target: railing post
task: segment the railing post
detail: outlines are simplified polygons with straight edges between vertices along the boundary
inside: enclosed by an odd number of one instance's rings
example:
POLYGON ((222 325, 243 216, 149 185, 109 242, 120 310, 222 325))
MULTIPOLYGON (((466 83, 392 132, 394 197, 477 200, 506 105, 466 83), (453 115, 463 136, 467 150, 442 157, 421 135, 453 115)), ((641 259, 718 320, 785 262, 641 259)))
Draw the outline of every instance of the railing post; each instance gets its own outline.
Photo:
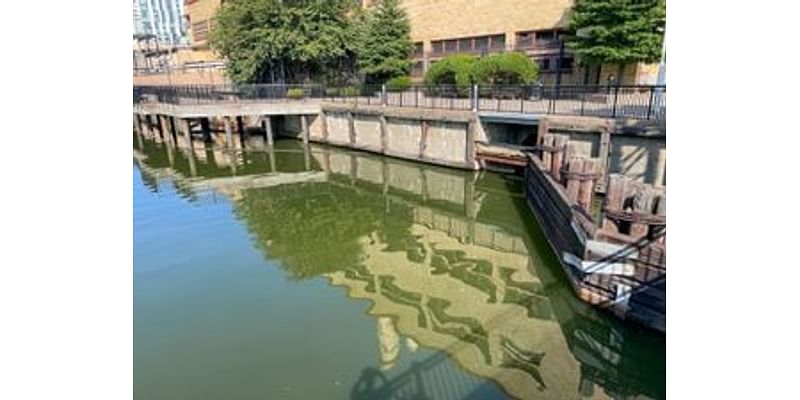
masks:
POLYGON ((648 120, 650 119, 653 102, 654 98, 655 88, 656 87, 652 86, 650 88, 650 93, 647 111, 647 115, 646 119, 648 120))
MULTIPOLYGON (((381 87, 382 104, 385 108, 386 107, 388 103, 388 97, 387 88, 386 84, 382 84, 381 87)), ((401 104, 402 102, 402 96, 401 98, 401 104)))
POLYGON ((480 86, 476 85, 475 86, 475 110, 476 112, 481 109, 481 97, 480 86))
POLYGON ((616 118, 616 113, 617 103, 619 87, 617 84, 614 89, 614 98, 612 112, 612 118, 616 118))
POLYGON ((477 112, 479 108, 478 105, 478 98, 479 94, 478 90, 478 86, 479 85, 475 84, 472 87, 472 110, 473 112, 477 112))
POLYGON ((582 86, 581 99, 581 108, 580 115, 583 116, 584 114, 585 103, 585 99, 587 94, 587 90, 585 85, 583 88, 582 86))

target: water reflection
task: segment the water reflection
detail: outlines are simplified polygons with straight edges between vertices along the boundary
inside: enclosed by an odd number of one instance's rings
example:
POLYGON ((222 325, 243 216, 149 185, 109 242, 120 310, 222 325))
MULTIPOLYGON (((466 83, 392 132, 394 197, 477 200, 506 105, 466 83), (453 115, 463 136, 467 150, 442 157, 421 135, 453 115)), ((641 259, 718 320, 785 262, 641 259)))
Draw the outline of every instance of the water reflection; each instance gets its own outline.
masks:
POLYGON ((351 399, 426 398, 480 398, 482 382, 468 380, 441 367, 446 354, 469 373, 494 380, 510 395, 517 398, 665 398, 664 336, 623 325, 576 300, 522 202, 520 181, 491 174, 454 171, 330 148, 280 141, 274 147, 260 152, 221 151, 194 140, 191 147, 174 147, 168 142, 135 140, 135 156, 146 185, 157 192, 160 180, 170 179, 180 196, 198 202, 197 192, 210 189, 228 197, 265 257, 278 260, 291 280, 321 277, 346 290, 349 297, 371 301, 370 314, 375 316, 380 368, 366 368, 350 391, 351 399), (402 371, 393 371, 404 350, 412 352, 420 345, 443 351, 402 371), (390 379, 387 371, 398 372, 390 379))

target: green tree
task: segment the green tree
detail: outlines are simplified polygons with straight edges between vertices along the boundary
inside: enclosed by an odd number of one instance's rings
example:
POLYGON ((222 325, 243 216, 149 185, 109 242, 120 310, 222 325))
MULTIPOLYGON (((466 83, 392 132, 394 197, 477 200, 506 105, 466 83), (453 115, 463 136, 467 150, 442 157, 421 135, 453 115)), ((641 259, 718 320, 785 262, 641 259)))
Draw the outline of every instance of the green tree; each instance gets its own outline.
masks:
POLYGON ((590 65, 615 64, 619 66, 619 73, 621 77, 625 64, 635 62, 656 62, 660 56, 664 30, 666 21, 666 0, 576 0, 571 15, 567 44, 583 63, 590 65))
POLYGON ((477 82, 483 84, 530 84, 534 82, 538 76, 539 69, 537 64, 532 61, 529 57, 522 53, 517 52, 494 54, 482 58, 478 60, 474 67, 474 77, 477 82))
POLYGON ((477 59, 473 56, 461 54, 456 54, 447 56, 429 67, 425 75, 425 83, 429 85, 457 85, 463 87, 476 83, 475 74, 475 66, 477 59))
POLYGON ((228 74, 234 82, 286 81, 308 80, 315 73, 340 66, 343 59, 354 56, 355 34, 349 16, 354 2, 346 0, 234 0, 225 3, 218 12, 216 27, 211 31, 210 41, 212 48, 228 60, 228 74))
POLYGON ((361 35, 357 45, 357 64, 361 72, 365 74, 366 82, 382 83, 391 78, 408 74, 412 63, 409 59, 409 55, 413 48, 409 35, 410 27, 405 11, 399 6, 399 0, 377 0, 367 11, 359 21, 358 25, 361 35))

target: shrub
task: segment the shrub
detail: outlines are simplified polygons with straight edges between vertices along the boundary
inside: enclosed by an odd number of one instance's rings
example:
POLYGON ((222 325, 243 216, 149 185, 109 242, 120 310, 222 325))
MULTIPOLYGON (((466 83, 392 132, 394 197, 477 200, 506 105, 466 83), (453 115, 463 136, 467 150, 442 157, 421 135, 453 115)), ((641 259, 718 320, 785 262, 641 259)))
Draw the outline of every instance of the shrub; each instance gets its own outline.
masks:
POLYGON ((468 55, 457 55, 459 54, 446 57, 430 66, 425 75, 425 83, 428 85, 457 85, 463 87, 467 87, 475 82, 474 75, 474 67, 476 62, 476 58, 468 55))
POLYGON ((481 84, 531 84, 538 78, 538 65, 532 61, 529 57, 522 53, 515 52, 509 53, 493 54, 482 58, 475 64, 474 75, 475 81, 481 84))
POLYGON ((357 87, 353 86, 347 86, 349 87, 345 87, 342 91, 342 95, 348 97, 352 97, 360 95, 360 91, 357 87))
POLYGON ((391 79, 386 82, 387 90, 395 92, 396 91, 403 91, 408 89, 411 85, 411 78, 407 76, 399 76, 391 79))
POLYGON ((325 94, 327 97, 331 97, 338 96, 339 94, 339 89, 337 88, 326 88, 325 90, 325 94))
POLYGON ((301 99, 303 98, 305 94, 302 88, 292 88, 287 91, 287 97, 291 99, 301 99))

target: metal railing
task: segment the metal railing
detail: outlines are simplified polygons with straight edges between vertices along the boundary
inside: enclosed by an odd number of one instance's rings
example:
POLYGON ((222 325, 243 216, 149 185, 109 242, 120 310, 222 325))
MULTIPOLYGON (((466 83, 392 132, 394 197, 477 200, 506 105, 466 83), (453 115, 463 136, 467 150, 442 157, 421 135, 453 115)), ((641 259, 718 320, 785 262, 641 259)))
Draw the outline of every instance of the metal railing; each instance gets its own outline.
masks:
POLYGON ((448 85, 427 86, 415 85, 399 90, 393 90, 384 85, 355 85, 339 87, 310 84, 255 84, 247 85, 134 86, 134 102, 155 102, 173 104, 204 104, 298 100, 303 101, 310 99, 346 104, 458 110, 536 114, 589 116, 613 118, 629 118, 660 121, 666 119, 666 86, 644 85, 509 85, 474 85, 470 86, 448 85))

